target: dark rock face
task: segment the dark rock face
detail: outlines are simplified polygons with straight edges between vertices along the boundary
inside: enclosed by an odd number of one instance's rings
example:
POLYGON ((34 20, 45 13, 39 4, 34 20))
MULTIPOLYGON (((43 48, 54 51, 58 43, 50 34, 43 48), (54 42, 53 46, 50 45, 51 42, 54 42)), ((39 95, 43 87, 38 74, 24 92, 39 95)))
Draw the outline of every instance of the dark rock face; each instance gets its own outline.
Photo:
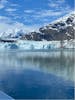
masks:
POLYGON ((49 41, 54 40, 67 40, 74 39, 75 31, 75 14, 72 14, 68 16, 68 17, 55 22, 44 27, 42 27, 39 29, 39 33, 37 32, 32 32, 23 36, 22 37, 21 39, 31 40, 40 41, 45 40, 49 41))
POLYGON ((22 37, 21 39, 32 40, 38 41, 42 41, 42 40, 44 37, 45 36, 41 34, 36 32, 32 32, 23 36, 22 37))

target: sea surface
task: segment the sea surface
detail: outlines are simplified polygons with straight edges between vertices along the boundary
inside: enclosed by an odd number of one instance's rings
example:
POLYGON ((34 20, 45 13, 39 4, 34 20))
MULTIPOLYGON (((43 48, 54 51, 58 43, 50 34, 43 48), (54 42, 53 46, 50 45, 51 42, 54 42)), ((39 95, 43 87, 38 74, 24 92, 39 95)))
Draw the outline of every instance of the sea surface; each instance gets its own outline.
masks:
POLYGON ((75 51, 71 50, 47 51, 27 51, 17 51, 19 50, 14 51, 10 50, 12 51, 0 51, 0 90, 4 92, 8 95, 15 99, 67 99, 74 99, 74 63, 75 51))

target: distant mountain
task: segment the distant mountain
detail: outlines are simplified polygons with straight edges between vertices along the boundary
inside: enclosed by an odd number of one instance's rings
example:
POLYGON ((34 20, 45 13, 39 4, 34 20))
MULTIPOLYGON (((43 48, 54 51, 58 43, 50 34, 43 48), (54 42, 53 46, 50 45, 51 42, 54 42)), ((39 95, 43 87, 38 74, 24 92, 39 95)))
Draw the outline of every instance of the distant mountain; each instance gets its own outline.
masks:
POLYGON ((41 41, 45 40, 49 41, 56 40, 67 40, 74 39, 75 27, 75 14, 73 11, 72 13, 59 19, 55 21, 50 24, 40 28, 39 31, 40 32, 33 32, 27 33, 22 30, 19 30, 19 29, 15 31, 9 32, 7 32, 0 34, 0 37, 9 38, 18 38, 26 40, 30 40, 41 41))
POLYGON ((60 18, 60 19, 55 21, 48 25, 40 28, 39 31, 40 32, 32 32, 28 34, 22 35, 21 39, 30 40, 40 41, 45 40, 49 41, 56 40, 67 40, 74 39, 75 27, 75 13, 72 13, 68 15, 63 17, 64 18, 60 18))
POLYGON ((15 29, 17 30, 13 30, 5 32, 0 34, 0 37, 5 38, 20 38, 24 35, 26 34, 23 30, 15 29))

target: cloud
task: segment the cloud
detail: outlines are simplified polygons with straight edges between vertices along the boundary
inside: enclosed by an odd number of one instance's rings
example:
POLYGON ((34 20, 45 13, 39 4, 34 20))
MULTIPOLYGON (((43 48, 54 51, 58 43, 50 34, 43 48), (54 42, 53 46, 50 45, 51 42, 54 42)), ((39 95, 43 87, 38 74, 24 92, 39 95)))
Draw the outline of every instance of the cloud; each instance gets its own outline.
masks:
POLYGON ((53 16, 57 16, 61 15, 61 12, 57 11, 59 12, 57 12, 50 10, 44 10, 37 12, 35 16, 36 17, 40 17, 40 18, 53 16))
MULTIPOLYGON (((2 22, 4 23, 0 24, 0 34, 6 32, 7 33, 14 32, 18 32, 16 31, 22 30, 26 33, 28 33, 32 31, 38 31, 39 25, 38 26, 36 25, 31 26, 27 25, 29 26, 23 24, 23 23, 16 22, 11 24, 6 23, 2 22)), ((13 34, 14 34, 15 33, 13 33, 13 34)))
MULTIPOLYGON (((11 2, 10 0, 0 0, 0 10, 5 11, 6 15, 7 14, 12 16, 17 14, 15 14, 13 13, 17 11, 17 7, 19 7, 19 5, 11 2)), ((3 13, 3 15, 4 15, 4 14, 3 13)))
POLYGON ((20 5, 13 3, 11 3, 10 6, 13 7, 19 7, 20 5))
POLYGON ((10 8, 12 7, 4 9, 6 12, 6 14, 12 17, 14 18, 12 19, 16 19, 20 17, 17 13, 17 10, 19 9, 15 8, 10 8))
MULTIPOLYGON (((70 12, 71 12, 71 8, 68 4, 67 2, 66 4, 66 0, 47 0, 48 2, 44 5, 47 7, 42 8, 44 7, 36 8, 32 8, 32 10, 29 6, 29 9, 27 9, 23 7, 21 7, 23 6, 19 4, 21 3, 16 3, 16 4, 13 2, 9 2, 12 0, 0 0, 0 10, 5 11, 1 13, 3 14, 2 15, 6 15, 5 16, 1 16, 1 15, 0 13, 0 32, 9 30, 22 29, 26 31, 27 32, 31 31, 32 29, 32 31, 38 29, 36 28, 41 26, 39 25, 44 25, 44 23, 48 23, 55 19, 56 17, 56 19, 70 12), (5 17, 8 16, 10 17, 5 17)), ((28 3, 28 0, 27 1, 28 3)))
POLYGON ((9 16, 12 17, 13 19, 22 18, 20 17, 21 15, 18 14, 17 12, 19 11, 19 7, 21 6, 19 4, 13 3, 11 1, 8 1, 5 3, 3 2, 3 0, 2 1, 3 3, 0 4, 2 5, 1 8, 5 8, 3 10, 1 9, 2 10, 2 15, 6 15, 6 16, 9 16), (2 4, 3 4, 3 5, 2 4), (5 5, 4 4, 5 4, 5 5), (3 13, 4 13, 4 14, 3 13))
POLYGON ((12 8, 8 8, 4 10, 8 12, 13 12, 17 10, 18 9, 12 8))
POLYGON ((8 23, 13 21, 8 17, 4 16, 0 16, 0 24, 4 23, 8 23))
MULTIPOLYGON (((26 25, 22 23, 16 21, 16 22, 12 20, 8 17, 2 16, 0 16, 0 34, 4 32, 10 33, 10 32, 14 32, 15 30, 15 32, 19 30, 23 30, 23 31, 28 33, 29 32, 34 31, 38 29, 39 25, 34 25, 30 26, 32 25, 28 26, 30 25, 26 25)), ((13 33, 13 34, 14 34, 15 33, 13 33)))
POLYGON ((58 16, 62 14, 62 12, 58 11, 49 10, 45 9, 46 10, 37 10, 39 11, 35 10, 29 10, 25 11, 25 18, 27 17, 31 17, 30 16, 34 18, 41 18, 53 16, 58 16), (33 14, 31 13, 34 12, 33 14))
MULTIPOLYGON (((44 9, 43 11, 43 9, 36 11, 38 10, 34 10, 34 11, 33 15, 32 13, 25 13, 24 20, 25 18, 25 21, 29 22, 30 21, 31 22, 35 20, 42 21, 43 21, 48 20, 46 21, 51 20, 48 18, 57 17, 58 17, 65 14, 69 13, 71 11, 68 6, 65 8, 65 12, 63 9, 59 10, 54 10, 44 9), (44 20, 44 19, 45 19, 46 20, 44 20)), ((29 9, 28 11, 30 11, 29 9)))
POLYGON ((3 9, 4 7, 4 5, 2 4, 0 4, 0 9, 3 9))
POLYGON ((34 10, 27 9, 29 10, 24 10, 24 13, 32 13, 36 11, 34 10))
POLYGON ((0 0, 0 9, 6 8, 5 7, 8 2, 7 0, 0 0))
POLYGON ((70 6, 71 5, 67 5, 69 4, 65 1, 67 0, 48 0, 47 4, 46 4, 48 8, 43 8, 45 9, 40 8, 42 9, 38 8, 37 10, 36 7, 34 11, 34 9, 30 9, 23 11, 25 12, 25 16, 24 17, 25 21, 26 21, 30 22, 28 21, 33 22, 37 21, 41 23, 43 20, 43 22, 46 21, 48 22, 48 20, 51 21, 49 20, 55 17, 57 17, 57 18, 62 16, 71 12, 72 10, 70 6))
POLYGON ((2 9, 9 6, 16 7, 20 6, 19 5, 14 3, 11 3, 10 0, 0 0, 0 9, 2 9))
POLYGON ((54 11, 61 11, 62 13, 63 14, 71 11, 72 9, 69 4, 68 4, 66 0, 49 0, 48 5, 50 8, 50 9, 54 9, 54 11))
POLYGON ((65 5, 65 0, 51 0, 53 1, 49 0, 48 6, 50 7, 54 7, 57 8, 63 5, 64 3, 65 5))

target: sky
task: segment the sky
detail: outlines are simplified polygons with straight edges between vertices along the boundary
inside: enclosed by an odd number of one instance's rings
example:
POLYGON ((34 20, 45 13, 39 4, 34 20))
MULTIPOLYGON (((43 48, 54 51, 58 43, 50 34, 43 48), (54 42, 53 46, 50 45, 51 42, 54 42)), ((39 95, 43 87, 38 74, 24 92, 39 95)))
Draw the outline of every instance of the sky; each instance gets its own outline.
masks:
POLYGON ((8 32, 17 31, 21 29, 27 32, 34 31, 38 29, 40 27, 50 23, 51 22, 59 18, 64 16, 64 15, 68 14, 73 11, 74 11, 74 0, 0 0, 0 33, 7 31, 8 32))

